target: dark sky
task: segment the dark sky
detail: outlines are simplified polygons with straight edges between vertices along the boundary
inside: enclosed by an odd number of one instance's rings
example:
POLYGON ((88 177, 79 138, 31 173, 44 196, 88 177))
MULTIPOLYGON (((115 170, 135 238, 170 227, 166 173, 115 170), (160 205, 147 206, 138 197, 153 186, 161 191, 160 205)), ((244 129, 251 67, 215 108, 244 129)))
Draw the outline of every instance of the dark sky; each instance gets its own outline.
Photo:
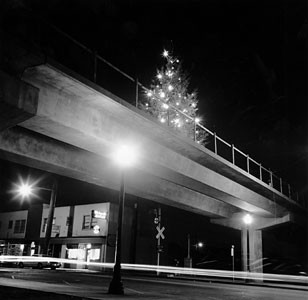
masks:
MULTIPOLYGON (((185 69, 191 76, 191 89, 198 89, 200 113, 203 117, 205 126, 214 131, 220 136, 236 146, 298 188, 301 193, 307 192, 308 153, 307 94, 307 1, 301 0, 228 0, 165 0, 131 1, 97 0, 90 1, 70 0, 31 0, 29 1, 3 1, 11 4, 8 11, 17 10, 24 6, 31 9, 39 17, 54 24, 90 48, 95 49, 103 57, 133 77, 137 76, 142 84, 149 86, 158 68, 164 63, 161 54, 164 48, 168 49, 182 61, 185 69)), ((63 46, 63 58, 66 54, 67 47, 63 46)), ((76 60, 83 61, 76 51, 76 60)), ((50 35, 45 39, 52 39, 54 35, 50 35)), ((73 64, 73 54, 69 53, 73 64)))

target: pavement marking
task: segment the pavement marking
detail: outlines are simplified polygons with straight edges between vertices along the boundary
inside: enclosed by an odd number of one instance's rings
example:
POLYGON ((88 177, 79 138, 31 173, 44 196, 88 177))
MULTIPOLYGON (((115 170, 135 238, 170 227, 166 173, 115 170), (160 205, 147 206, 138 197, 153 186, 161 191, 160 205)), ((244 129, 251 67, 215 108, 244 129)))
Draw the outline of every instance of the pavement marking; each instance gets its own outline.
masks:
POLYGON ((64 280, 63 281, 64 283, 68 285, 72 285, 70 283, 64 280))
POLYGON ((138 294, 142 294, 142 295, 147 293, 139 291, 137 291, 137 290, 125 287, 126 290, 137 293, 138 294))

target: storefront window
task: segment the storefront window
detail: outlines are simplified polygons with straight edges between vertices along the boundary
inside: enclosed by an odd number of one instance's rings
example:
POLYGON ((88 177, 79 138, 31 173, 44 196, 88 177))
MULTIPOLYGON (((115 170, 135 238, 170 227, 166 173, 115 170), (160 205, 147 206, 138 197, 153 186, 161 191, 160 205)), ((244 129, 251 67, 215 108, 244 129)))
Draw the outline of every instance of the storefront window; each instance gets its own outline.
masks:
POLYGON ((90 261, 96 261, 100 259, 100 257, 101 249, 97 248, 95 249, 90 249, 89 253, 89 257, 90 261))

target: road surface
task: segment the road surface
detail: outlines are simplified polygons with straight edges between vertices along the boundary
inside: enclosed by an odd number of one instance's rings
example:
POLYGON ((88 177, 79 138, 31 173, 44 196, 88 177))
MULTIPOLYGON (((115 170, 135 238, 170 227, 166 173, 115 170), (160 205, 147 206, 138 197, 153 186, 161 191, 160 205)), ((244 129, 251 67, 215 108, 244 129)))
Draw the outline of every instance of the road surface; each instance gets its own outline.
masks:
MULTIPOLYGON (((12 269, 0 268, 0 286, 9 286, 37 290, 43 292, 50 292, 75 296, 92 299, 145 299, 150 300, 165 299, 188 300, 186 299, 197 300, 201 299, 216 300, 224 299, 239 300, 253 299, 260 300, 284 300, 308 299, 308 290, 303 287, 281 288, 275 287, 248 285, 242 284, 203 282, 171 278, 140 277, 132 276, 123 276, 123 281, 125 289, 125 296, 120 296, 108 295, 108 289, 111 278, 107 275, 93 272, 66 270, 62 269, 56 270, 39 270, 27 268, 23 269, 12 269)), ((54 296, 49 299, 66 299, 62 296, 54 296)), ((23 297, 13 299, 33 299, 25 294, 23 297)))

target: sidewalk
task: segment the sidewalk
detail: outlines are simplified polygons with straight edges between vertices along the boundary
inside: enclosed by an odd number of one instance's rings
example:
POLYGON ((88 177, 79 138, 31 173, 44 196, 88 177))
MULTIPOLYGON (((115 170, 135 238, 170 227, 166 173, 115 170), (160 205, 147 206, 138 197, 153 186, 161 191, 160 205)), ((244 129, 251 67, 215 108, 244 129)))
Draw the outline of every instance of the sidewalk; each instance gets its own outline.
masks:
POLYGON ((88 286, 84 286, 81 284, 76 287, 76 285, 72 286, 69 283, 65 286, 57 284, 37 282, 30 282, 26 280, 16 279, 0 278, 0 300, 10 300, 8 299, 20 300, 36 299, 41 300, 81 300, 94 299, 99 300, 128 299, 133 300, 142 298, 146 298, 148 300, 157 300, 157 295, 147 293, 143 293, 127 288, 125 290, 125 295, 112 295, 108 294, 108 288, 103 286, 91 286, 91 290, 88 286))

